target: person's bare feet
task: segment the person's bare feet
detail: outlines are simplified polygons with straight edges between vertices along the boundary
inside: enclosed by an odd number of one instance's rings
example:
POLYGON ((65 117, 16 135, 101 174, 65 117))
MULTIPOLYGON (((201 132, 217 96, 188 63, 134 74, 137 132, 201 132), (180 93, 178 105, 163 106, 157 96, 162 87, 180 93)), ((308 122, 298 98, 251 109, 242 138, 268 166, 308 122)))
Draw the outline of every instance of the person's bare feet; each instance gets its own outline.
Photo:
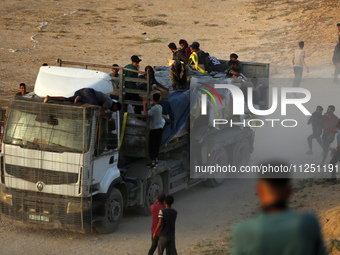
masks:
POLYGON ((47 95, 44 100, 44 103, 47 103, 50 99, 51 98, 47 95))
POLYGON ((79 103, 80 98, 81 97, 77 96, 74 101, 74 103, 75 105, 78 101, 79 103))

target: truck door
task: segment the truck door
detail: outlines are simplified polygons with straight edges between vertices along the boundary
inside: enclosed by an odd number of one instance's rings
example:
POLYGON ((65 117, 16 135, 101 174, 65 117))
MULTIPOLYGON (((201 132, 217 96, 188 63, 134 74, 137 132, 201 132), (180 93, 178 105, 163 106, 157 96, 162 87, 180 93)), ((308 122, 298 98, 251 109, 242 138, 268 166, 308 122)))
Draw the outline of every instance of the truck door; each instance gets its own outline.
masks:
MULTIPOLYGON (((112 119, 108 119, 100 114, 97 119, 95 139, 94 155, 93 166, 93 174, 94 184, 99 183, 106 176, 107 178, 109 170, 110 171, 118 172, 117 166, 118 162, 118 148, 119 134, 118 129, 119 125, 119 121, 117 113, 113 112, 112 119)), ((114 174, 117 175, 117 173, 114 174)))

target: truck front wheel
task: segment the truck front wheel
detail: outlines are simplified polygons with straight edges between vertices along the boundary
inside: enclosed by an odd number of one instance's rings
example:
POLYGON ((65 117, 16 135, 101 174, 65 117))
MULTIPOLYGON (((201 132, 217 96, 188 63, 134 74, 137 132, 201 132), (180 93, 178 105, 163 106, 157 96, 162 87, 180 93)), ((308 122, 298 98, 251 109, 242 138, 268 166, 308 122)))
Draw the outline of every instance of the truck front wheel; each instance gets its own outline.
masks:
MULTIPOLYGON (((215 165, 213 166, 219 165, 220 167, 227 166, 228 166, 229 162, 228 159, 228 155, 227 151, 223 148, 221 148, 211 154, 213 155, 211 159, 209 159, 209 165, 215 165)), ((209 176, 205 183, 208 187, 216 187, 222 184, 226 176, 222 173, 222 174, 213 173, 213 174, 209 176)))
POLYGON ((242 139, 242 140, 238 142, 235 146, 232 151, 232 161, 233 165, 237 167, 239 169, 240 166, 246 166, 249 164, 250 156, 250 147, 249 143, 247 139, 242 139))
POLYGON ((105 201, 104 210, 104 217, 102 221, 101 221, 96 224, 96 229, 98 232, 107 234, 116 231, 121 220, 123 213, 123 199, 120 191, 116 188, 112 188, 109 193, 105 201))
POLYGON ((139 214, 147 216, 151 215, 150 206, 156 201, 157 197, 162 190, 163 192, 163 183, 162 179, 160 175, 156 175, 158 176, 153 177, 148 180, 147 189, 143 207, 138 207, 137 210, 139 214))

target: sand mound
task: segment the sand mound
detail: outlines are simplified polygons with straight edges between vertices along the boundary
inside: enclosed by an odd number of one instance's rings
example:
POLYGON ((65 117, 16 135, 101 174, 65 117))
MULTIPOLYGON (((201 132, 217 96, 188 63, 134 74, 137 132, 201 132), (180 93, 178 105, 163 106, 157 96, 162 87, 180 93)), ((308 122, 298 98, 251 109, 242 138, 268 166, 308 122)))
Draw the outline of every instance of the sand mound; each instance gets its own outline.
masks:
POLYGON ((325 240, 327 244, 330 248, 332 252, 331 254, 340 254, 340 206, 328 210, 320 215, 320 219, 323 229, 323 233, 325 240))

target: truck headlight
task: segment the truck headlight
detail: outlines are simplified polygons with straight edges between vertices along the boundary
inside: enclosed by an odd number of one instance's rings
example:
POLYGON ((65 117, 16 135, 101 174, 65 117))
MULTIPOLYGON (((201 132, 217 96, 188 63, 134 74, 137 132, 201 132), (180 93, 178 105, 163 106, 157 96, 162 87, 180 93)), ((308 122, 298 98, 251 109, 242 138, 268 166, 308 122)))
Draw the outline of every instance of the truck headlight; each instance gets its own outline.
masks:
POLYGON ((13 206, 12 194, 8 194, 3 192, 4 191, 0 191, 0 201, 7 204, 11 206, 13 206))
POLYGON ((67 209, 67 213, 81 213, 79 212, 87 211, 90 207, 90 203, 87 201, 82 202, 84 203, 76 202, 68 202, 67 209))

